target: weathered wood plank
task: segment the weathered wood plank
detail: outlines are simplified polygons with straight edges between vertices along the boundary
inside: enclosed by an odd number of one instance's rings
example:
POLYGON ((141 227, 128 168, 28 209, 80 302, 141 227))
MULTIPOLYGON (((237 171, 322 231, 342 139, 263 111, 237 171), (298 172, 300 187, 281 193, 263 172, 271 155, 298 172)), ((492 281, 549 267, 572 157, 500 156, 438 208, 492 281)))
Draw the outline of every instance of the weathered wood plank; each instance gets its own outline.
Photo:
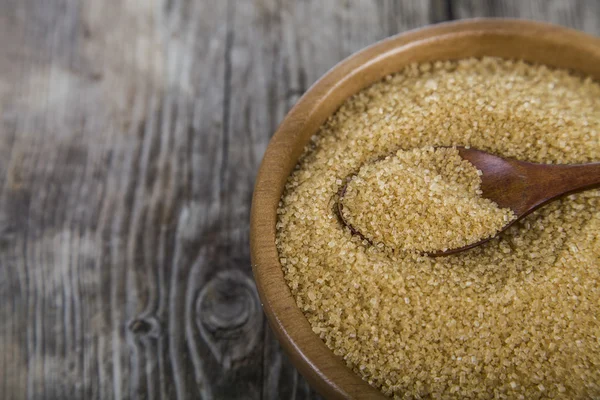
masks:
MULTIPOLYGON (((286 358, 266 325, 251 278, 248 245, 249 208, 254 176, 269 138, 288 109, 309 86, 338 61, 366 45, 397 32, 448 18, 449 14, 511 14, 493 2, 481 10, 475 2, 346 0, 341 2, 252 0, 104 0, 0 0, 0 311, 0 397, 5 398, 123 399, 128 398, 317 398, 286 358)), ((572 10, 561 5, 566 23, 590 31, 598 30, 598 20, 590 17, 591 1, 572 10)))
POLYGON ((596 35, 600 35, 600 2, 596 0, 506 0, 502 1, 492 0, 450 0, 454 15, 458 18, 485 17, 503 17, 532 19, 560 24, 596 35))
POLYGON ((4 28, 14 34, 2 37, 18 57, 3 57, 2 139, 7 161, 2 196, 3 230, 12 232, 1 255, 3 271, 14 276, 2 280, 2 318, 8 322, 2 336, 2 354, 11 354, 5 365, 13 375, 3 387, 4 398, 154 398, 193 397, 202 392, 202 369, 191 368, 185 326, 194 324, 197 318, 183 319, 185 307, 195 310, 196 293, 186 302, 185 284, 196 259, 203 257, 193 248, 204 239, 197 225, 207 221, 198 211, 211 188, 205 186, 222 156, 207 150, 207 142, 220 143, 220 135, 201 135, 202 130, 214 131, 222 122, 224 89, 223 65, 226 11, 222 4, 173 2, 157 12, 153 4, 144 1, 104 2, 49 1, 21 3, 4 28), (192 68, 197 61, 204 67, 192 68))

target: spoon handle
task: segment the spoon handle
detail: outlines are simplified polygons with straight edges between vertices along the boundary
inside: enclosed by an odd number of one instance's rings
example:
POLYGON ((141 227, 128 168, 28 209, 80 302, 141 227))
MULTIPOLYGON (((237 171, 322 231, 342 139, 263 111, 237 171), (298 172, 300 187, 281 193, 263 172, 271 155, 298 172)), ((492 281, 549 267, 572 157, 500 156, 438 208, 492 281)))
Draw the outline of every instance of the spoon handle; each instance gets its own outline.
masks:
POLYGON ((555 199, 562 196, 600 187, 600 163, 579 164, 569 165, 557 165, 531 164, 525 165, 528 185, 528 196, 533 203, 528 206, 534 209, 555 199))
POLYGON ((526 215, 541 206, 561 196, 600 187, 600 163, 576 164, 539 164, 507 158, 502 158, 480 150, 460 147, 459 152, 462 157, 484 172, 481 187, 484 196, 494 201, 501 207, 507 207, 512 209, 519 218, 526 215))

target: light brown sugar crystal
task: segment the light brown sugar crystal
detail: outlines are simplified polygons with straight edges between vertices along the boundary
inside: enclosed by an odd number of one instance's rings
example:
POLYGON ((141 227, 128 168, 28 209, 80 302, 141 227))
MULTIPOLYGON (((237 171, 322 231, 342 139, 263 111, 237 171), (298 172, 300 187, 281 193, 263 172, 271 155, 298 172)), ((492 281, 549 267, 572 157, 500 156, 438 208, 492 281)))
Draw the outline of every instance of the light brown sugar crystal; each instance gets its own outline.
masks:
POLYGON ((342 215, 345 221, 374 245, 382 244, 392 250, 429 252, 444 251, 465 246, 491 237, 516 217, 510 209, 501 209, 493 202, 480 196, 481 173, 470 163, 462 158, 456 148, 441 148, 425 147, 405 151, 401 150, 381 160, 363 165, 344 188, 342 215))
POLYGON ((401 150, 446 146, 469 146, 507 157, 543 163, 580 163, 600 160, 600 85, 592 80, 543 66, 491 58, 412 65, 349 98, 312 139, 287 183, 278 212, 276 243, 287 282, 298 305, 324 343, 364 379, 387 395, 399 398, 504 398, 511 399, 568 398, 600 398, 600 241, 600 190, 570 196, 537 211, 484 245, 454 256, 431 258, 412 251, 390 252, 361 240, 340 222, 336 212, 337 194, 346 179, 364 165, 401 150))

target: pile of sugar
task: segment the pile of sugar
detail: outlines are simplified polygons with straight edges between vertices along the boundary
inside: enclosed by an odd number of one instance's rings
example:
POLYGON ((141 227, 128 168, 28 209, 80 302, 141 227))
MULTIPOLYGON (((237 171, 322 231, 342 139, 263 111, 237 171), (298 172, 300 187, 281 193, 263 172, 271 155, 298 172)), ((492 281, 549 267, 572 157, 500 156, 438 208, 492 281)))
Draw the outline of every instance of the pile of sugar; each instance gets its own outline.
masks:
POLYGON ((346 178, 368 162, 398 150, 429 146, 470 146, 504 156, 535 162, 580 163, 600 160, 600 85, 592 80, 542 66, 492 58, 412 65, 349 98, 313 138, 288 181, 279 207, 276 241, 286 280, 299 307, 305 314, 315 333, 361 377, 388 395, 400 398, 600 398, 600 241, 600 190, 570 196, 540 209, 488 243, 455 256, 432 258, 413 253, 392 254, 364 243, 339 222, 336 212, 337 193, 346 178))
POLYGON ((406 151, 400 150, 392 156, 362 166, 345 187, 340 211, 345 222, 374 245, 381 248, 386 247, 390 250, 433 252, 459 248, 491 237, 515 218, 514 213, 508 208, 501 209, 492 201, 481 196, 481 172, 461 156, 456 148, 442 148, 424 147, 406 151))

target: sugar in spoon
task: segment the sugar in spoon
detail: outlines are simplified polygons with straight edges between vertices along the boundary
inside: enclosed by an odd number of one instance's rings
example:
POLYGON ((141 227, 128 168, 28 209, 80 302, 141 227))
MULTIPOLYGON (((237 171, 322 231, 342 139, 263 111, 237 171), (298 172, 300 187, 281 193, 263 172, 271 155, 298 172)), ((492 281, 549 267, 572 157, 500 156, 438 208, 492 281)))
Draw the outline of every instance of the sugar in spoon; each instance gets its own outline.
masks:
MULTIPOLYGON (((502 208, 510 208, 516 216, 493 236, 462 247, 436 252, 426 253, 431 256, 444 256, 458 253, 483 244, 507 229, 512 225, 535 210, 566 195, 600 187, 600 162, 581 164, 540 164, 499 157, 490 153, 472 148, 457 147, 460 156, 482 172, 480 188, 482 192, 481 196, 491 200, 502 208)), ((344 196, 348 182, 339 191, 338 212, 342 221, 353 233, 365 238, 365 236, 345 220, 342 213, 344 196)))

